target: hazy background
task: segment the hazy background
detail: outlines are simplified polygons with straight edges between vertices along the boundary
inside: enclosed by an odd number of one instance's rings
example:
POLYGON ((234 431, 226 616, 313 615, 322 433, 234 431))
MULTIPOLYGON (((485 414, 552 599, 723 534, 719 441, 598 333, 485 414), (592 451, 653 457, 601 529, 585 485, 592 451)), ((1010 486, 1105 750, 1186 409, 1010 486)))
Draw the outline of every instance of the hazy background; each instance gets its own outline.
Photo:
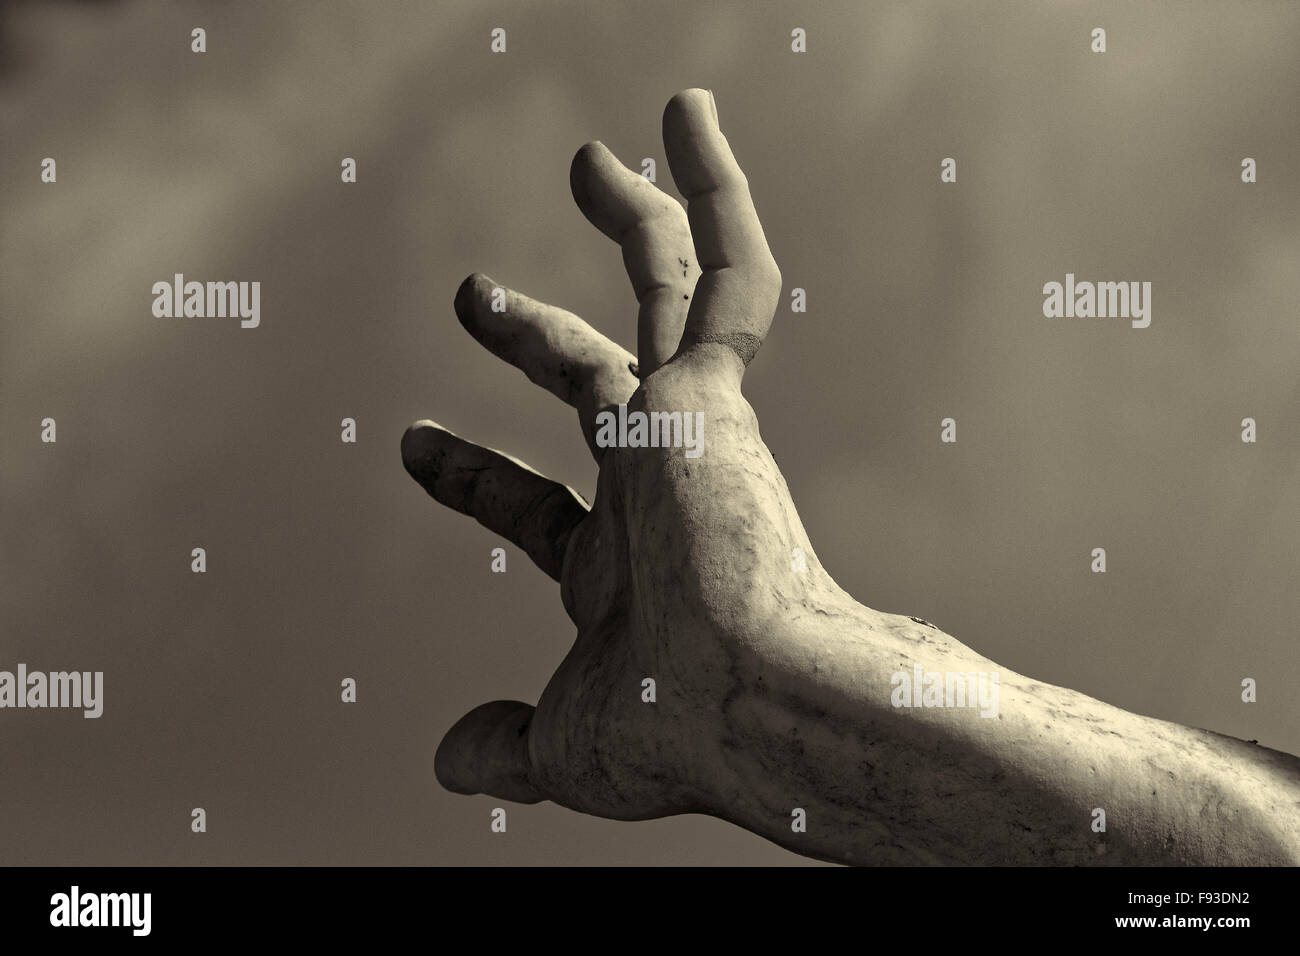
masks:
POLYGON ((554 585, 515 548, 431 500, 403 471, 397 445, 407 423, 427 416, 592 494, 596 474, 572 412, 466 336, 450 309, 456 285, 473 270, 576 312, 631 347, 636 309, 616 246, 586 223, 568 194, 568 162, 581 143, 599 137, 635 170, 647 155, 673 190, 659 135, 663 105, 679 88, 711 87, 787 284, 786 300, 745 384, 824 566, 864 604, 927 618, 1004 666, 1135 711, 1299 751, 1300 489, 1300 128, 1300 4, 557 3, 242 0, 228 3, 10 3, 0 19, 0 470, 0 668, 104 670, 105 712, 0 711, 0 863, 784 864, 806 862, 730 825, 698 816, 632 824, 442 792, 431 764, 440 735, 466 710, 490 698, 535 700, 573 637, 554 585), (1082 279, 1152 281, 1153 323, 1043 318, 1041 287, 1070 271, 1082 279), (262 321, 153 318, 151 284, 178 271, 195 280, 261 280, 262 321), (507 806, 508 834, 489 832, 489 809, 507 806), (1243 676, 1260 680, 1259 703, 1239 702, 1243 676), (806 288, 809 312, 790 314, 789 288, 806 288), (1107 548, 1109 573, 1089 573, 1091 548, 1107 548), (358 679, 359 703, 339 703, 340 680, 358 679), (339 442, 342 417, 358 420, 359 444, 339 442), (491 548, 508 550, 508 574, 489 573, 491 548), (1259 161, 1259 184, 1240 183, 1243 156, 1259 161), (957 158, 958 184, 939 183, 942 158, 957 158), (207 548, 208 574, 190 573, 191 548, 207 548), (1108 53, 1089 52, 1092 27, 1108 29, 1108 53), (944 416, 957 418, 958 444, 939 443, 944 416), (1239 441, 1244 416, 1258 420, 1259 444, 1239 441), (340 183, 342 157, 356 157, 359 182, 340 183), (43 417, 57 418, 58 444, 40 443, 43 417), (191 808, 207 809, 208 833, 190 833, 191 808), (789 52, 794 26, 807 29, 809 53, 789 52), (193 27, 207 28, 208 53, 189 52, 193 27), (508 53, 488 52, 495 26, 508 30, 508 53), (44 156, 57 159, 58 183, 39 181, 44 156))

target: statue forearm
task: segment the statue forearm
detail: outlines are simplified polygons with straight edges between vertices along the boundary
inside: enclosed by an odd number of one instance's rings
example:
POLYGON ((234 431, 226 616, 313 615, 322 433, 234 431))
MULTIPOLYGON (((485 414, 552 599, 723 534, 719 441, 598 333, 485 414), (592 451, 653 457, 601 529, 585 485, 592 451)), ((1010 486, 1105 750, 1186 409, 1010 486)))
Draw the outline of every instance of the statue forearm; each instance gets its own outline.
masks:
POLYGON ((979 656, 929 624, 856 606, 798 623, 796 636, 777 659, 763 649, 733 669, 738 683, 724 714, 729 732, 722 757, 728 767, 714 812, 803 855, 850 864, 1247 865, 1300 863, 1300 759, 1228 737, 1122 711, 1080 693, 1023 677, 979 656), (897 706, 902 674, 914 677, 918 666, 923 674, 997 674, 996 716, 975 700, 963 706, 897 706), (807 814, 803 833, 796 828, 796 807, 807 814))

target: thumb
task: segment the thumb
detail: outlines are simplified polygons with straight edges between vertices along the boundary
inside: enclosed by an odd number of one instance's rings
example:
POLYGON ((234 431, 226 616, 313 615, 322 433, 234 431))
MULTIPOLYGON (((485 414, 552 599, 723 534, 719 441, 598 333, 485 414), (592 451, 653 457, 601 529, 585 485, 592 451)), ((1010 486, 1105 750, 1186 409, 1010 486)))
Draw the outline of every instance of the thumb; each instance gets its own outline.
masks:
POLYGON ((437 780, 449 791, 464 794, 481 793, 520 803, 535 803, 545 799, 532 782, 528 742, 529 730, 536 708, 523 702, 502 700, 480 705, 456 722, 444 737, 435 754, 434 767, 437 780))

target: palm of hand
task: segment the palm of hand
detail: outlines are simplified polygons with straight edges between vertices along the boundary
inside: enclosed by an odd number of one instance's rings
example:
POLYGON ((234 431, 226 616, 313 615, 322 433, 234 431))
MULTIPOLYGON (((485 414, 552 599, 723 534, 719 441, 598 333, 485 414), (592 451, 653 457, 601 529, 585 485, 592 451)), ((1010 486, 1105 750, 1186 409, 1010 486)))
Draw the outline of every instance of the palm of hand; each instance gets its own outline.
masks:
POLYGON ((591 222, 620 244, 639 303, 638 360, 574 316, 471 275, 456 296, 457 316, 479 341, 577 409, 585 437, 601 467, 595 503, 589 512, 575 493, 499 453, 466 442, 431 422, 416 423, 402 439, 405 466, 432 496, 513 540, 560 584, 565 608, 578 627, 577 639, 536 706, 500 700, 474 709, 449 731, 435 758, 437 777, 451 790, 529 802, 546 799, 603 816, 634 820, 687 811, 713 812, 727 785, 726 703, 738 682, 750 683, 781 651, 770 646, 773 620, 806 601, 809 587, 834 587, 820 572, 801 578, 790 573, 793 550, 812 554, 781 475, 759 436, 755 415, 740 393, 741 376, 769 327, 781 284, 739 168, 718 127, 711 93, 694 89, 675 96, 664 113, 664 138, 670 166, 690 213, 593 142, 578 152, 570 174, 575 200, 591 222), (681 447, 599 447, 595 414, 621 404, 633 411, 704 414, 699 457, 687 457, 681 447), (504 294, 505 312, 491 308, 504 294))

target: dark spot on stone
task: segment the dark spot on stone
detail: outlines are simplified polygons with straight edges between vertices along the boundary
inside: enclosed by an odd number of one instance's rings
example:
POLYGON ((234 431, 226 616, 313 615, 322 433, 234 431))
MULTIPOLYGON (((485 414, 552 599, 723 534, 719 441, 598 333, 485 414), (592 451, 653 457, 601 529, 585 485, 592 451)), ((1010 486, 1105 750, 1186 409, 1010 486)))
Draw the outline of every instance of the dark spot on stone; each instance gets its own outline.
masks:
POLYGON ((639 368, 637 362, 629 362, 628 365, 629 371, 635 376, 639 378, 639 368))
POLYGON ((936 625, 918 617, 913 616, 909 618, 909 619, 916 623, 924 625, 932 628, 937 629, 936 625))

